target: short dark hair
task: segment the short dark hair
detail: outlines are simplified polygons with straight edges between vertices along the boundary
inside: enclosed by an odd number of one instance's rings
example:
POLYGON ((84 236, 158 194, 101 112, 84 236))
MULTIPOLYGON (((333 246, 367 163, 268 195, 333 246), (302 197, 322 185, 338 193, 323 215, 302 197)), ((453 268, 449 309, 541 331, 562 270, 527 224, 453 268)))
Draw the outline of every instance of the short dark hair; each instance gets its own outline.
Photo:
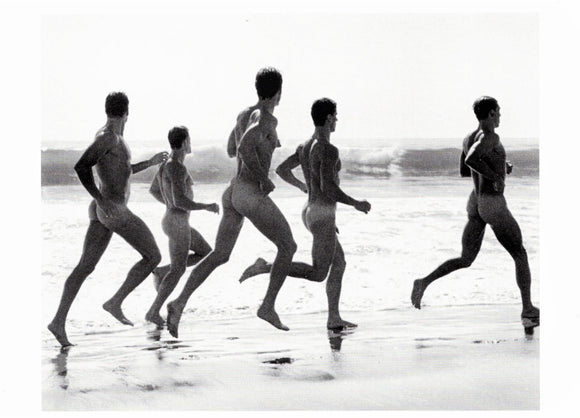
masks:
POLYGON ((481 96, 474 102, 473 106, 473 110, 478 120, 483 120, 488 117, 491 110, 496 110, 499 106, 497 101, 495 98, 488 96, 481 96))
POLYGON ((271 67, 266 67, 259 70, 256 76, 255 83, 256 90, 258 95, 260 99, 267 99, 271 98, 277 94, 281 90, 282 84, 282 76, 279 71, 275 68, 271 67))
POLYGON ((106 115, 109 117, 121 117, 128 113, 128 106, 129 102, 128 98, 125 93, 121 92, 112 92, 107 95, 105 106, 106 115))
POLYGON ((322 98, 315 101, 312 106, 311 111, 311 115, 315 126, 319 127, 324 125, 327 119, 328 115, 332 115, 336 113, 337 106, 335 101, 328 98, 322 98))
POLYGON ((184 126, 176 126, 171 129, 168 134, 168 138, 170 145, 172 149, 176 149, 180 148, 185 140, 189 134, 188 129, 184 126))

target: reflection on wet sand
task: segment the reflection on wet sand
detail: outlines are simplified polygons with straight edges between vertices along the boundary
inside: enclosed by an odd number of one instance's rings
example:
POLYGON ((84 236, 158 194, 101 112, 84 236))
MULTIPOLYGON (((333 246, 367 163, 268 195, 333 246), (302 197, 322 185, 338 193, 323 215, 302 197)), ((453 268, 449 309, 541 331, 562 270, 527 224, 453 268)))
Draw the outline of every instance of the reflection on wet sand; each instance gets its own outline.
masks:
POLYGON ((55 366, 56 373, 60 380, 59 387, 65 390, 68 389, 69 381, 67 375, 67 366, 68 354, 71 346, 67 346, 60 349, 59 354, 53 359, 51 361, 55 366))
POLYGON ((340 351, 342 347, 342 343, 344 338, 349 335, 354 333, 356 329, 344 329, 340 330, 327 330, 327 333, 330 345, 332 351, 340 351))

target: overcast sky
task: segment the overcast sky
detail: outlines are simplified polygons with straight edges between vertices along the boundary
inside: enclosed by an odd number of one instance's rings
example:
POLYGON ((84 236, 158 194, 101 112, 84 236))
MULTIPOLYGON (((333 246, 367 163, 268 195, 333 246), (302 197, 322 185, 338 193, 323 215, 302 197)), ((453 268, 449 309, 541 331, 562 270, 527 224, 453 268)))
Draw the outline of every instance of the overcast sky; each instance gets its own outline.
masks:
POLYGON ((477 125, 470 106, 475 98, 484 94, 495 96, 501 103, 503 118, 500 134, 505 137, 538 137, 538 16, 534 14, 489 14, 473 13, 453 14, 337 13, 215 13, 191 11, 179 14, 90 14, 44 15, 42 22, 42 141, 91 140, 95 132, 104 122, 104 98, 112 90, 126 91, 130 100, 130 116, 126 131, 127 139, 164 141, 170 127, 182 123, 190 128, 192 138, 199 144, 223 144, 240 109, 256 102, 254 79, 257 69, 267 65, 278 67, 284 78, 282 101, 275 114, 279 119, 279 135, 284 140, 304 140, 313 130, 309 112, 311 104, 317 97, 328 96, 338 101, 339 124, 335 136, 350 144, 370 139, 461 137, 477 125))

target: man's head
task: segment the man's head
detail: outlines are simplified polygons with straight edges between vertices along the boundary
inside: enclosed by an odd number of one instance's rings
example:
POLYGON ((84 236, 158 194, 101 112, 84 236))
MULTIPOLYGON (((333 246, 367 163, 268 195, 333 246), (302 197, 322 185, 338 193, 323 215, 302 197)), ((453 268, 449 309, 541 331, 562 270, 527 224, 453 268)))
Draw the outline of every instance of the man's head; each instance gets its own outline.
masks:
POLYGON ((312 106, 311 110, 311 114, 315 127, 324 127, 328 122, 331 132, 334 131, 337 119, 336 116, 337 111, 337 107, 336 102, 328 98, 322 98, 315 101, 312 106))
POLYGON ((496 127, 499 126, 499 118, 500 114, 499 109, 499 105, 496 99, 492 97, 488 96, 483 96, 475 100, 473 106, 473 110, 478 120, 481 121, 488 120, 486 119, 490 118, 494 119, 494 123, 496 127))
POLYGON ((281 93, 282 83, 282 76, 278 70, 272 67, 267 67, 259 70, 256 76, 255 83, 256 90, 258 95, 261 100, 267 99, 271 99, 279 93, 281 93))
POLYGON ((185 145, 185 149, 186 153, 191 152, 189 133, 187 128, 183 126, 176 126, 171 129, 168 134, 168 139, 172 150, 180 149, 185 145))
POLYGON ((128 115, 128 107, 129 101, 127 96, 122 92, 111 92, 106 99, 105 107, 106 115, 111 118, 119 118, 128 115))

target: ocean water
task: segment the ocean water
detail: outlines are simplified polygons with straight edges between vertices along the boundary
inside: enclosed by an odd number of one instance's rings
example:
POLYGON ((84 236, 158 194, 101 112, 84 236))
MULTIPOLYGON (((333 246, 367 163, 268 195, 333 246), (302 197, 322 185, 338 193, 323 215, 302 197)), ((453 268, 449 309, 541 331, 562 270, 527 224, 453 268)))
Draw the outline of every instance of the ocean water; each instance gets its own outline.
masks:
MULTIPOLYGON (((416 139, 412 140, 388 140, 382 141, 362 140, 357 142, 351 141, 346 145, 337 141, 342 163, 341 177, 345 179, 356 179, 365 178, 388 179, 394 177, 421 177, 444 176, 456 177, 458 173, 458 163, 461 152, 461 139, 416 139)), ((41 151, 41 181, 43 186, 53 185, 80 184, 73 167, 88 144, 87 141, 61 144, 45 144, 41 151)), ((228 183, 236 171, 235 161, 227 157, 223 146, 208 145, 200 146, 194 141, 191 155, 187 158, 185 163, 195 180, 200 183, 228 183)), ((513 173, 512 177, 539 177, 539 149, 537 140, 529 139, 508 139, 503 142, 509 158, 516 168, 513 173)), ((130 143, 134 161, 141 161, 167 148, 166 144, 139 142, 135 144, 130 143)), ((273 154, 272 169, 294 152, 300 141, 289 141, 273 154)), ((155 170, 147 170, 133 176, 133 182, 151 182, 155 170)))
MULTIPOLYGON (((347 263, 342 289, 341 310, 346 313, 395 309, 411 309, 409 298, 413 279, 426 275, 444 261, 460 254, 462 230, 466 220, 465 208, 472 180, 455 177, 420 177, 345 179, 341 188, 354 197, 368 199, 373 209, 366 215, 339 204, 337 215, 339 238, 345 252, 347 263)), ((42 293, 44 322, 48 323, 56 309, 65 279, 78 262, 88 221, 87 210, 90 199, 82 187, 67 185, 42 187, 42 293)), ((191 298, 183 319, 224 318, 254 315, 265 293, 268 281, 267 275, 256 276, 240 285, 238 279, 243 270, 259 256, 272 261, 276 252, 275 246, 246 221, 229 263, 217 269, 191 298)), ((470 268, 455 272, 433 284, 427 291, 423 300, 424 306, 519 303, 519 293, 516 285, 513 261, 488 228, 480 255, 470 268)), ((116 234, 96 269, 85 282, 71 309, 67 326, 70 334, 109 327, 112 319, 101 309, 101 304, 111 296, 120 285, 129 269, 140 258, 136 252, 116 234)), ((531 267, 533 301, 539 302, 539 218, 538 177, 514 177, 507 180, 506 195, 510 209, 520 224, 531 267)), ((278 297, 277 309, 281 315, 321 312, 326 310, 325 285, 288 277, 278 297)), ((311 235, 302 224, 300 214, 305 201, 304 194, 278 180, 276 189, 271 195, 290 223, 298 248, 294 260, 310 262, 311 235)), ((167 238, 160 228, 164 207, 147 194, 147 184, 133 184, 129 207, 149 225, 161 250, 164 264, 168 262, 167 238)), ((130 319, 140 321, 155 296, 150 277, 127 298, 123 308, 130 319)), ((220 216, 204 211, 192 212, 190 223, 213 245, 220 216)), ((221 202, 221 195, 227 184, 195 184, 195 200, 203 202, 221 202)), ((190 270, 189 268, 175 292, 180 290, 190 270)))

